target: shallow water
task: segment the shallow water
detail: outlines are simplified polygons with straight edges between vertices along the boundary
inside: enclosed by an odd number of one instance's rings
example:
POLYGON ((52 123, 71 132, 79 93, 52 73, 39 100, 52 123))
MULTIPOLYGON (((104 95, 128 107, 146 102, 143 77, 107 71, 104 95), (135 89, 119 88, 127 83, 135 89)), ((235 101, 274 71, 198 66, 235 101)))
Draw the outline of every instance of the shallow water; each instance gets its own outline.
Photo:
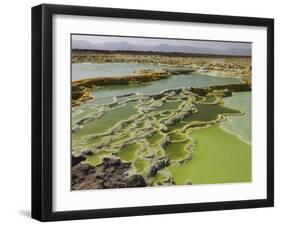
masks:
POLYGON ((129 63, 75 63, 77 64, 72 64, 72 81, 76 80, 95 77, 101 77, 122 76, 133 75, 136 71, 143 70, 152 69, 156 71, 159 71, 163 69, 169 68, 170 67, 153 64, 130 63, 129 63))
MULTIPOLYGON (((237 83, 241 83, 241 80, 236 78, 201 75, 193 73, 189 74, 185 74, 173 76, 167 79, 160 80, 143 84, 121 85, 107 86, 94 91, 94 97, 109 97, 131 93, 151 94, 155 94, 167 90, 184 87, 197 87, 215 85, 232 84, 237 83)), ((72 80, 84 79, 94 77, 107 77, 127 75, 134 75, 134 72, 141 70, 147 69, 151 69, 157 71, 169 69, 174 69, 177 67, 172 67, 154 64, 130 63, 80 63, 78 64, 72 64, 72 80)))
POLYGON ((179 160, 184 158, 189 152, 186 146, 189 142, 188 140, 186 141, 176 142, 172 143, 167 146, 167 153, 170 159, 173 160, 179 160))
POLYGON ((242 116, 234 116, 236 117, 229 116, 227 117, 227 121, 221 123, 221 127, 231 133, 236 134, 240 138, 250 144, 251 144, 251 92, 242 92, 238 93, 233 93, 233 96, 224 99, 225 103, 225 105, 229 107, 238 109, 245 114, 242 116))
MULTIPOLYGON (((169 131, 173 131, 183 127, 186 124, 190 124, 196 122, 210 122, 218 119, 219 115, 232 114, 238 114, 241 112, 240 111, 233 109, 227 108, 221 105, 215 104, 196 104, 197 112, 191 115, 183 120, 168 127, 169 131)), ((207 103, 209 103, 208 100, 207 103)))
POLYGON ((167 90, 185 87, 199 87, 215 85, 236 84, 240 84, 241 80, 236 78, 218 77, 209 76, 205 75, 191 74, 187 74, 183 75, 176 75, 169 78, 156 81, 150 82, 143 84, 119 85, 109 86, 103 87, 99 89, 94 91, 93 95, 96 97, 104 97, 122 95, 131 93, 150 94, 157 94, 167 90))
MULTIPOLYGON (((137 109, 133 107, 137 104, 134 102, 132 102, 127 104, 123 107, 116 108, 115 110, 106 112, 103 116, 97 119, 88 122, 88 123, 84 124, 83 128, 78 131, 80 132, 72 133, 72 139, 74 148, 76 145, 81 146, 81 144, 75 142, 80 140, 84 137, 90 136, 96 134, 104 133, 105 132, 116 125, 119 122, 128 118, 133 115, 137 112, 137 109)), ((89 142, 86 144, 90 145, 93 143, 89 142)))
POLYGON ((187 122, 192 122, 196 121, 205 122, 216 120, 219 114, 225 114, 230 113, 235 114, 240 113, 240 111, 233 109, 229 109, 224 107, 224 106, 219 105, 197 104, 196 103, 196 107, 198 111, 198 112, 193 114, 182 121, 187 122))
MULTIPOLYGON (((151 167, 161 158, 168 156, 172 165, 160 171, 155 176, 156 181, 167 179, 167 175, 172 175, 176 184, 185 184, 190 181, 194 184, 240 182, 251 181, 251 146, 235 136, 225 131, 240 135, 247 140, 250 134, 250 127, 249 122, 251 118, 250 99, 250 93, 234 93, 232 97, 224 98, 225 105, 213 104, 216 98, 212 97, 205 98, 195 97, 185 93, 173 94, 173 89, 184 87, 197 87, 228 84, 242 83, 238 78, 228 78, 194 74, 172 76, 166 79, 141 84, 106 86, 93 91, 95 99, 73 108, 72 117, 73 130, 72 137, 73 152, 90 149, 96 150, 95 154, 88 158, 87 162, 93 165, 99 164, 103 157, 118 156, 124 161, 131 162, 136 173, 147 175, 151 167), (245 112, 244 116, 227 116, 228 121, 198 130, 191 133, 186 131, 189 125, 201 126, 217 122, 222 114, 235 114, 245 112), (193 104, 198 111, 183 120, 166 126, 167 121, 190 109, 193 104), (144 95, 158 94, 169 89, 169 97, 163 96, 161 100, 144 95), (122 97, 123 95, 133 93, 134 95, 122 97), (168 138, 169 142, 165 144, 168 138)), ((145 69, 153 69, 160 70, 166 67, 144 64, 109 63, 111 64, 100 64, 95 76, 111 76, 129 74, 136 70, 145 69)), ((82 76, 88 76, 80 72, 83 70, 93 72, 93 68, 97 68, 97 65, 82 64, 72 71, 82 76)))
POLYGON ((131 144, 125 145, 119 149, 118 156, 125 161, 133 161, 131 160, 136 159, 137 155, 137 151, 139 150, 140 146, 139 144, 135 143, 131 144))
POLYGON ((153 136, 148 137, 147 139, 149 143, 153 146, 157 145, 158 144, 160 139, 164 137, 163 136, 160 132, 155 132, 151 135, 153 136))
POLYGON ((217 126, 210 126, 209 128, 197 130, 192 133, 192 137, 196 140, 196 148, 192 160, 187 163, 177 166, 172 166, 168 168, 174 177, 176 184, 187 184, 188 182, 192 182, 192 184, 205 184, 220 183, 243 182, 251 182, 251 146, 237 138, 237 137, 226 132, 217 126))

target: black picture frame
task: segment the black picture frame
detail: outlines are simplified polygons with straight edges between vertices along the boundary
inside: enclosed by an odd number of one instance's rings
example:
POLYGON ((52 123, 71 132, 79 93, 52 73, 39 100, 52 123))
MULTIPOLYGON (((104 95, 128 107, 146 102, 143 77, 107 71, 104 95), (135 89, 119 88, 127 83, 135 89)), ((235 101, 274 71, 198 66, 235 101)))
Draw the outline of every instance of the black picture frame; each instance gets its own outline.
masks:
POLYGON ((32 218, 42 221, 50 221, 113 217, 173 213, 203 211, 237 209, 247 208, 268 207, 274 206, 274 20, 266 18, 240 17, 234 16, 210 15, 170 12, 135 10, 129 9, 107 8, 42 4, 32 8, 32 218), (52 114, 53 109, 52 78, 52 17, 56 14, 90 16, 117 18, 139 19, 188 22, 220 24, 229 25, 242 25, 267 27, 267 140, 267 199, 215 202, 187 204, 177 204, 153 206, 84 210, 78 210, 58 212, 53 212, 52 207, 53 198, 52 191, 52 114))

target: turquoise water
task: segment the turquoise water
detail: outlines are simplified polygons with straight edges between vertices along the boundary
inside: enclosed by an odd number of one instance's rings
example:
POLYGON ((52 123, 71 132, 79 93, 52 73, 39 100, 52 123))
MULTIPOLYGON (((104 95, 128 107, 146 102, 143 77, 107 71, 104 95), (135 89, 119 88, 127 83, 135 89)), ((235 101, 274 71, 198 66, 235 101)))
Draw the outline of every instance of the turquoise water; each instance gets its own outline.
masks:
POLYGON ((198 87, 216 85, 232 84, 237 83, 241 83, 241 80, 235 78, 217 77, 204 75, 192 74, 188 74, 184 75, 179 75, 173 76, 169 78, 142 84, 121 85, 107 86, 94 91, 94 97, 106 97, 111 96, 122 95, 130 93, 151 94, 157 94, 167 90, 184 87, 198 87))
POLYGON ((158 71, 159 71, 169 67, 153 64, 152 64, 130 63, 79 63, 75 64, 72 64, 72 81, 76 80, 94 77, 101 77, 132 75, 136 71, 146 69, 152 69, 158 71))
MULTIPOLYGON (((160 93, 166 90, 184 87, 197 87, 215 85, 221 85, 228 84, 241 83, 241 80, 236 78, 223 77, 219 77, 204 75, 200 75, 195 73, 193 74, 185 74, 173 76, 167 79, 160 80, 142 84, 121 85, 107 86, 94 91, 94 95, 96 98, 101 97, 109 97, 131 93, 150 94, 155 94, 160 93)), ((78 64, 72 64, 72 80, 84 79, 91 77, 100 77, 128 75, 133 75, 135 71, 146 69, 151 69, 157 71, 168 69, 175 68, 161 65, 152 64, 130 63, 80 63, 78 64)))
POLYGON ((233 93, 233 96, 231 97, 224 98, 225 104, 225 106, 227 106, 231 108, 239 109, 240 111, 244 113, 244 115, 240 116, 229 116, 227 117, 227 121, 221 123, 221 127, 227 131, 234 134, 238 135, 240 139, 241 139, 250 144, 251 144, 251 92, 240 92, 238 93, 233 93))

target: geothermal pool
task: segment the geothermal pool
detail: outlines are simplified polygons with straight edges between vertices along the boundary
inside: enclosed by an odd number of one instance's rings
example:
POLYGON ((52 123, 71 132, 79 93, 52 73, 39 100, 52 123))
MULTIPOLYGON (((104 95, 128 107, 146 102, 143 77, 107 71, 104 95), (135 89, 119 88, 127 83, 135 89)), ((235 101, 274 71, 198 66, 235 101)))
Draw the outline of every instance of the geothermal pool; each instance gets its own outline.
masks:
MULTIPOLYGON (((187 88, 192 87, 241 83, 240 79, 194 74, 176 75, 166 79, 141 84, 108 86, 93 90, 94 100, 86 102, 79 106, 73 107, 72 114, 72 151, 74 155, 89 149, 94 151, 94 154, 88 157, 86 162, 94 166, 102 162, 103 157, 117 156, 125 162, 132 162, 132 174, 137 173, 143 175, 147 182, 152 186, 176 184, 183 185, 188 183, 197 184, 243 182, 251 182, 251 92, 234 93, 232 97, 227 97, 222 99, 215 97, 204 98, 189 92, 187 88), (160 162, 166 162, 169 158, 169 165, 165 165, 156 172, 152 168, 160 162)), ((146 69, 161 70, 168 67, 148 64, 111 63, 101 64, 82 63, 84 64, 73 64, 72 80, 88 77, 113 76, 128 75, 140 70, 146 69)))

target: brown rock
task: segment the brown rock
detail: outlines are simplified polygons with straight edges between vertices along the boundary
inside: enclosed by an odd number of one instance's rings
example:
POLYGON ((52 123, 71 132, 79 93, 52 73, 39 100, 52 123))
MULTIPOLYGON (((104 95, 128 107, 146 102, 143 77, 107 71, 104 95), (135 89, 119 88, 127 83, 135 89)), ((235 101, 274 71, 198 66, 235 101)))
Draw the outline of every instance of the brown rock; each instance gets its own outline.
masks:
POLYGON ((82 161, 86 160, 87 159, 83 156, 81 156, 81 155, 76 157, 72 155, 72 166, 74 166, 78 164, 82 161))
POLYGON ((136 175, 128 176, 131 168, 131 163, 123 163, 120 159, 116 158, 104 158, 102 163, 96 166, 92 166, 88 164, 84 163, 80 163, 72 168, 72 190, 96 189, 113 188, 138 187, 143 187, 147 185, 142 175, 136 175))

